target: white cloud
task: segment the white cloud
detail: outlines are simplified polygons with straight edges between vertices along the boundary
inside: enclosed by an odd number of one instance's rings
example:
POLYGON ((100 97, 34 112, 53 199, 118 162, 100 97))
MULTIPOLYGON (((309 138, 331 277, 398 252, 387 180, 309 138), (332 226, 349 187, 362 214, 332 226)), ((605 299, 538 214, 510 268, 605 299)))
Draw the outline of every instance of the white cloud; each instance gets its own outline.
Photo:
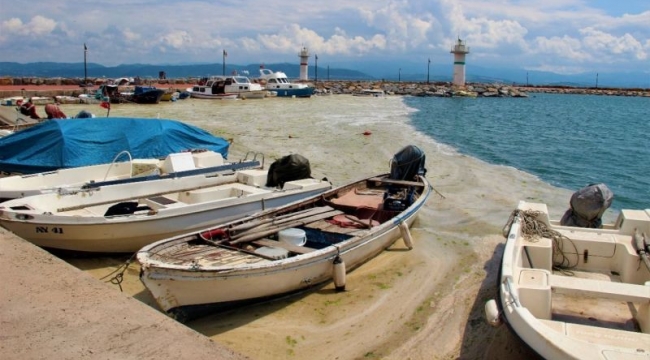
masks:
POLYGON ((600 54, 608 57, 624 55, 632 56, 639 60, 644 60, 648 58, 641 42, 637 40, 632 36, 630 34, 626 33, 621 36, 617 37, 611 34, 589 27, 590 28, 581 29, 580 33, 584 35, 583 42, 587 51, 592 50, 600 54))
POLYGON ((3 32, 6 31, 10 34, 13 34, 25 36, 39 36, 51 33, 55 29, 56 25, 55 21, 39 15, 32 18, 28 23, 23 23, 19 18, 13 18, 2 22, 2 26, 0 28, 3 32))
POLYGON ((81 43, 88 43, 94 57, 106 65, 129 61, 146 63, 204 61, 218 61, 221 49, 228 49, 230 61, 294 61, 302 46, 307 46, 311 53, 326 54, 338 60, 379 59, 409 60, 429 57, 440 62, 449 60, 449 50, 459 36, 472 48, 467 62, 487 67, 491 65, 536 67, 547 66, 570 69, 577 63, 585 68, 626 63, 646 66, 650 47, 649 33, 650 13, 640 0, 631 0, 614 4, 581 0, 550 0, 542 2, 514 0, 390 0, 386 2, 363 0, 332 0, 325 2, 294 3, 278 0, 260 0, 207 2, 198 0, 179 2, 164 0, 152 2, 117 0, 99 0, 79 6, 77 2, 66 0, 55 2, 32 0, 29 7, 5 7, 0 14, 0 49, 5 61, 42 61, 44 54, 60 61, 77 61, 77 50, 81 43), (14 36, 20 36, 23 41, 17 43, 14 36))

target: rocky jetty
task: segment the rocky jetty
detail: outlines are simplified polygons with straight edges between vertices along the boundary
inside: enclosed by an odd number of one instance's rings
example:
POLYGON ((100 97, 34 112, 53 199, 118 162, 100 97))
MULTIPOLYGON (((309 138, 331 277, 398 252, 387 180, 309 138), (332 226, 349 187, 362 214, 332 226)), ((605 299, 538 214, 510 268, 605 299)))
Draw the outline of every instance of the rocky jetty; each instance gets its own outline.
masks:
MULTIPOLYGON (((455 86, 447 82, 428 83, 424 82, 388 81, 375 81, 320 80, 308 82, 316 87, 316 92, 320 94, 355 94, 367 89, 383 90, 387 95, 405 95, 425 97, 507 97, 526 98, 532 93, 578 94, 589 95, 622 96, 633 96, 650 97, 650 89, 600 88, 586 88, 562 86, 520 86, 514 85, 470 83, 462 87, 455 86)), ((86 87, 81 87, 84 79, 74 78, 19 78, 5 77, 0 79, 0 98, 14 96, 36 96, 79 95, 110 80, 104 78, 88 78, 86 87), (74 86, 78 86, 78 90, 71 90, 74 86), (66 88, 58 91, 57 87, 66 88)), ((142 79, 135 78, 138 83, 179 90, 184 89, 200 81, 196 78, 142 79)))

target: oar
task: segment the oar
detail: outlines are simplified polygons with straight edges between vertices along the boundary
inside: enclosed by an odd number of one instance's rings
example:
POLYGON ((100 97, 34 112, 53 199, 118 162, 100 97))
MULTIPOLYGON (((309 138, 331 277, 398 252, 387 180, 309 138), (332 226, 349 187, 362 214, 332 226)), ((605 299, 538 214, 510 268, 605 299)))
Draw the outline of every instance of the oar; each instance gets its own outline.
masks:
POLYGON ((249 233, 234 237, 228 242, 232 245, 251 241, 263 238, 276 233, 281 230, 294 227, 302 226, 309 223, 327 218, 338 215, 343 214, 343 211, 335 210, 330 212, 308 217, 298 221, 290 222, 268 228, 261 231, 249 233))

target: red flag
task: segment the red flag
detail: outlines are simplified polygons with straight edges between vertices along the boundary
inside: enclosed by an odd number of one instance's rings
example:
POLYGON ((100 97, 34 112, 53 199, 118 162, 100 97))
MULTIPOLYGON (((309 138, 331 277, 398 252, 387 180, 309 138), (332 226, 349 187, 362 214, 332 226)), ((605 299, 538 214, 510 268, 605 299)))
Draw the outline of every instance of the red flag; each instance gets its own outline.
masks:
POLYGON ((100 104, 101 107, 106 109, 110 109, 110 102, 106 101, 102 101, 100 104))

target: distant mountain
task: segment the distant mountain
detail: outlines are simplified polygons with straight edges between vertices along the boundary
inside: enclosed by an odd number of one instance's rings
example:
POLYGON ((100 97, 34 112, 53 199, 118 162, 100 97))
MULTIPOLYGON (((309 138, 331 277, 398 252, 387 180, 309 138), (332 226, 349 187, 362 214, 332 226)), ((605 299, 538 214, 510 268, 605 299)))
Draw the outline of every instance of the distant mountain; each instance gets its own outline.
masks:
MULTIPOLYGON (((467 82, 530 85, 539 85, 592 87, 650 88, 650 74, 639 71, 633 72, 603 73, 587 73, 568 75, 539 71, 530 71, 519 68, 486 68, 468 63, 466 71, 467 82)), ((309 66, 308 73, 310 80, 355 80, 364 81, 375 80, 425 82, 428 76, 430 82, 448 82, 452 81, 453 67, 451 63, 447 65, 407 62, 384 61, 379 60, 359 62, 331 62, 325 67, 319 65, 317 72, 313 65, 309 66)), ((161 71, 166 73, 167 78, 196 78, 215 75, 230 74, 235 71, 253 78, 259 77, 259 64, 242 65, 226 64, 225 71, 222 63, 169 65, 135 64, 126 64, 110 67, 95 63, 88 63, 85 70, 89 78, 112 78, 125 77, 158 78, 161 71)), ((24 64, 12 62, 0 62, 0 76, 19 77, 45 77, 84 78, 84 63, 65 63, 41 62, 24 64)), ((285 72, 290 79, 299 79, 300 69, 299 64, 289 63, 264 64, 267 69, 285 72)))

